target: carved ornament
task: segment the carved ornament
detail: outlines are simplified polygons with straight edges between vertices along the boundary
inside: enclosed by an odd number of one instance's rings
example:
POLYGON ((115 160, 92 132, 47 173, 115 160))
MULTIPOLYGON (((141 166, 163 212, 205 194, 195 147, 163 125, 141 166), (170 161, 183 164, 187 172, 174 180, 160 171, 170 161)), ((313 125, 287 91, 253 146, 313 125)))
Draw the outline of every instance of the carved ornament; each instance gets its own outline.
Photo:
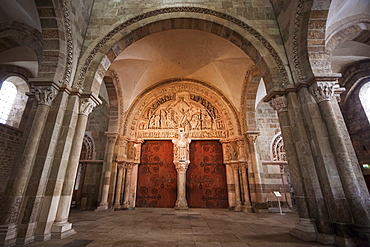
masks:
POLYGON ((129 131, 128 136, 132 138, 148 139, 149 138, 165 138, 174 139, 178 134, 178 129, 183 129, 187 134, 187 138, 193 139, 194 138, 200 139, 205 138, 227 138, 228 136, 238 134, 240 127, 237 117, 224 100, 207 88, 188 83, 174 83, 174 85, 159 87, 142 96, 133 106, 129 111, 125 126, 125 131, 129 131))
POLYGON ((334 94, 334 88, 335 82, 333 81, 318 81, 320 82, 316 82, 309 87, 309 90, 317 102, 318 103, 325 101, 329 101, 333 98, 334 94))
POLYGON ((58 90, 51 86, 32 86, 35 92, 35 97, 38 102, 39 105, 45 105, 50 106, 57 95, 58 94, 58 90))
POLYGON ((278 113, 282 112, 287 111, 287 101, 285 96, 281 96, 277 95, 269 101, 270 106, 278 113))
POLYGON ((80 101, 80 108, 79 110, 80 114, 88 116, 96 105, 98 105, 90 98, 82 98, 80 101))

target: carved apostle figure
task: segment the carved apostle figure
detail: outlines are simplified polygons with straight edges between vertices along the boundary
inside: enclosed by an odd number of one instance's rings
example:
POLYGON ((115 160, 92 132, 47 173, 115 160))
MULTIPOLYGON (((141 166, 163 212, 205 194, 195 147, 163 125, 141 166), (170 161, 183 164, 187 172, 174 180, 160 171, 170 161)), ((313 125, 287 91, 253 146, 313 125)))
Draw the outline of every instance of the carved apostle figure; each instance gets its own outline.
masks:
POLYGON ((181 161, 185 161, 189 159, 189 144, 191 141, 191 140, 186 138, 186 133, 183 128, 180 128, 179 131, 179 138, 177 139, 173 139, 172 141, 175 145, 175 160, 181 161))

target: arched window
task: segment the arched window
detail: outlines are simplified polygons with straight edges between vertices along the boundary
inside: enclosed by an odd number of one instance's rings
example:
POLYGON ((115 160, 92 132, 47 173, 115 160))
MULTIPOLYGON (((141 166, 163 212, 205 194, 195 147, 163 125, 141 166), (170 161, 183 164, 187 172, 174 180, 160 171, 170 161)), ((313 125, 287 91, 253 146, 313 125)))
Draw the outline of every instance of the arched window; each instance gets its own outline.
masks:
POLYGON ((286 161, 286 154, 283 139, 281 133, 281 132, 274 136, 271 146, 271 152, 272 160, 275 161, 286 161))
POLYGON ((6 124, 7 121, 10 113, 12 109, 15 99, 17 95, 17 89, 15 85, 12 82, 5 80, 2 85, 1 89, 0 90, 0 123, 5 124, 6 124))
POLYGON ((26 106, 29 97, 25 93, 29 91, 29 87, 26 81, 22 78, 18 76, 10 76, 3 82, 0 91, 0 123, 8 125, 14 127, 18 128, 23 116, 23 112, 26 106))
POLYGON ((365 112, 369 122, 370 124, 370 81, 369 81, 362 86, 360 90, 359 95, 360 100, 365 112))

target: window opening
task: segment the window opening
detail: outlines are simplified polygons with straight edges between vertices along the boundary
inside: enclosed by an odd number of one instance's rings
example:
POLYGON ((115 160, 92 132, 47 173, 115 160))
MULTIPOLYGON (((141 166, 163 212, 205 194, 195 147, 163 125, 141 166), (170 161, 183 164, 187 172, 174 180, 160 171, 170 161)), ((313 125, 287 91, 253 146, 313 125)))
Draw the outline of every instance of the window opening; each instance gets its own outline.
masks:
POLYGON ((5 80, 2 85, 2 86, 0 90, 0 123, 5 124, 6 124, 7 121, 17 95, 17 89, 15 85, 11 82, 5 80))
POLYGON ((370 81, 366 83, 361 87, 359 94, 359 97, 362 105, 364 109, 364 110, 370 124, 370 81))

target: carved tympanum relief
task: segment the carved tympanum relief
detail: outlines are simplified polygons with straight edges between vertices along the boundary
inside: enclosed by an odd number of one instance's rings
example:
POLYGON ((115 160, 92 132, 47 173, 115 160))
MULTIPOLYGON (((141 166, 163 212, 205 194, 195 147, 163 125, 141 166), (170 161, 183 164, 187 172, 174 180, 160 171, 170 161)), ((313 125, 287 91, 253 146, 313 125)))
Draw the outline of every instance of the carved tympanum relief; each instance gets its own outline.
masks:
POLYGON ((225 138, 228 134, 224 124, 225 118, 215 106, 207 99, 199 95, 189 92, 180 92, 176 93, 169 93, 153 100, 143 112, 138 122, 137 129, 137 138, 163 138, 174 137, 177 133, 178 129, 183 129, 187 133, 189 138, 225 138))

